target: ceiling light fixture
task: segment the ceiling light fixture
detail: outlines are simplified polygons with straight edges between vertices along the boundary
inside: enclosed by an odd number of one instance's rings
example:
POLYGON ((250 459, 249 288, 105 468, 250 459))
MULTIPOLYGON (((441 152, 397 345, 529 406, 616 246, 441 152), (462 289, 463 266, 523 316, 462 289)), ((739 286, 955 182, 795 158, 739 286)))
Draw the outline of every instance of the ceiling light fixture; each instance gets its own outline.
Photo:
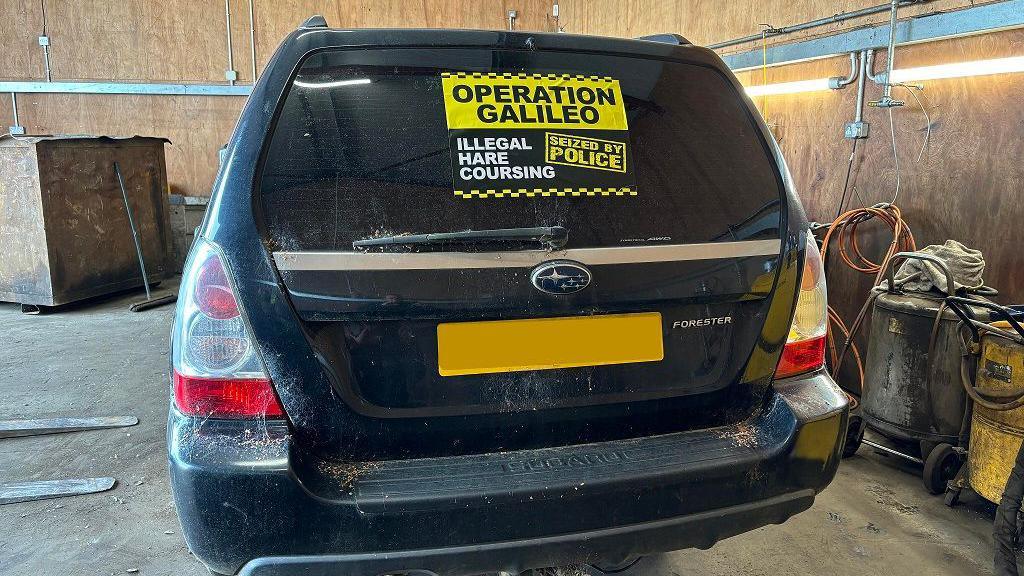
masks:
POLYGON ((755 97, 771 95, 790 94, 806 92, 831 90, 829 78, 818 78, 820 79, 807 80, 763 85, 744 87, 748 96, 755 97))
POLYGON ((306 82, 298 80, 294 80, 294 85, 306 88, 330 88, 354 85, 370 84, 371 80, 367 78, 359 79, 345 80, 322 82, 318 83, 312 82, 306 82))
MULTIPOLYGON (((891 80, 892 84, 929 80, 1024 72, 1024 56, 1009 57, 893 70, 891 80)), ((830 84, 830 78, 819 78, 817 79, 744 87, 748 96, 753 97, 823 91, 836 88, 835 83, 830 84)), ((884 78, 884 73, 880 75, 884 78)))
POLYGON ((1024 56, 1009 57, 956 63, 892 70, 890 82, 896 84, 906 82, 987 75, 1020 72, 1024 72, 1024 56))

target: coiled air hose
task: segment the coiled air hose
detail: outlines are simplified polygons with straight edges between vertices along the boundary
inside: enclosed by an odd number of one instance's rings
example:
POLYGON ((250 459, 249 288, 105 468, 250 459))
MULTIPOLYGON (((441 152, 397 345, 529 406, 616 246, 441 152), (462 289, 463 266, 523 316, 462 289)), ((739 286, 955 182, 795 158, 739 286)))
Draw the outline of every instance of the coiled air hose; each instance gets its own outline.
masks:
MULTIPOLYGON (((821 249, 823 261, 828 263, 830 254, 837 251, 842 262, 855 271, 874 276, 873 287, 878 285, 893 256, 899 252, 912 252, 916 250, 916 244, 911 229, 903 219, 901 211, 895 204, 882 203, 870 207, 853 209, 841 214, 835 221, 828 225, 828 229, 822 240, 821 249), (892 233, 892 239, 881 260, 876 262, 867 257, 861 249, 860 242, 863 231, 861 225, 870 221, 876 221, 888 227, 892 233)), ((847 353, 851 351, 856 361, 859 381, 859 391, 864 389, 864 372, 861 354, 853 341, 877 293, 873 291, 851 325, 847 325, 835 309, 829 306, 829 319, 828 340, 833 378, 837 378, 847 353), (834 330, 839 331, 844 337, 841 350, 837 352, 834 330)), ((847 391, 847 394, 856 405, 855 396, 847 391)))

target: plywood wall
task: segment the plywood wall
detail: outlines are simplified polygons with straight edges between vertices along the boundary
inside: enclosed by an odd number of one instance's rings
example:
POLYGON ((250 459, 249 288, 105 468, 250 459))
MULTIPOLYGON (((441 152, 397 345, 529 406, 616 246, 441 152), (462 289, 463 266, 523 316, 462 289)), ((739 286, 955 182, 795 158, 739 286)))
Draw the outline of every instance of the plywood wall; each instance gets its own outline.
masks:
MULTIPOLYGON (((5 32, 0 35, 0 80, 40 80, 44 78, 43 54, 37 39, 43 32, 42 8, 46 13, 46 32, 51 42, 51 70, 53 80, 99 80, 153 82, 224 83, 227 63, 225 3, 221 0, 89 0, 0 0, 0 21, 5 32)), ((217 151, 228 138, 244 102, 242 97, 25 94, 18 96, 20 120, 30 134, 73 133, 161 136, 173 141, 167 149, 169 182, 173 191, 189 195, 208 195, 217 167, 217 151)), ((517 29, 550 30, 550 2, 539 0, 286 0, 280 1, 254 0, 257 62, 261 70, 282 38, 312 14, 322 13, 333 27, 439 27, 505 29, 508 9, 518 10, 517 29)), ((252 81, 248 0, 229 0, 232 17, 233 65, 242 84, 252 81)), ((0 127, 14 123, 9 94, 0 94, 0 127)))
MULTIPOLYGON (((777 28, 827 17, 836 14, 884 4, 885 0, 808 0, 560 0, 560 24, 568 32, 585 34, 630 37, 662 33, 679 33, 694 43, 704 45, 760 33, 764 24, 777 28)), ((847 28, 888 21, 888 13, 882 13, 863 17, 773 39, 768 43, 787 42, 807 36, 829 34, 847 28)), ((900 9, 902 15, 909 16, 984 3, 970 0, 931 0, 925 3, 900 9)))
MULTIPOLYGON (((1024 275, 1013 273, 1024 268, 1021 225, 1024 220, 1024 113, 1016 103, 1024 87, 1024 74, 928 82, 920 96, 931 117, 931 137, 919 162, 917 158, 927 131, 923 112, 911 96, 903 94, 910 104, 894 111, 893 118, 901 161, 901 204, 922 245, 954 237, 984 250, 992 265, 987 279, 1011 300, 1024 303, 1024 275)), ((223 1, 44 0, 55 80, 91 80, 223 82, 227 61, 223 1)), ((31 133, 87 133, 165 136, 173 141, 167 152, 170 183, 176 193, 207 194, 216 171, 216 152, 229 135, 244 99, 235 97, 24 95, 19 97, 21 119, 31 133)), ((566 32, 631 37, 660 32, 678 32, 700 44, 756 33, 763 22, 778 27, 878 4, 875 0, 560 0, 560 24, 566 32)), ((254 0, 257 62, 262 68, 281 38, 312 13, 324 14, 332 26, 505 28, 507 9, 518 9, 521 29, 552 30, 551 0, 254 0)), ((841 138, 842 125, 853 115, 853 90, 772 97, 758 101, 780 141, 811 217, 824 222, 833 217, 845 174, 851 143, 841 138)), ((0 0, 2 75, 5 79, 41 79, 42 57, 36 38, 43 28, 39 0, 0 0)), ((891 199, 894 177, 888 118, 883 111, 868 109, 873 134, 858 151, 852 180, 856 205, 891 199)), ((1024 54, 1024 30, 900 48, 896 63, 907 66, 1024 54)), ((236 69, 242 82, 250 81, 248 1, 231 0, 236 69)), ((846 72, 847 60, 838 58, 769 69, 768 82, 824 77, 846 72)), ((833 300, 848 308, 854 307, 868 280, 851 276, 833 287, 833 300)), ((959 8, 972 0, 936 0, 902 10, 905 15, 959 8)), ((831 33, 843 28, 886 21, 885 13, 805 32, 803 36, 831 33)), ((10 96, 0 95, 0 126, 11 124, 10 96)), ((869 98, 876 98, 880 89, 872 84, 869 98)), ((769 43, 792 41, 795 37, 778 37, 769 43)))
MULTIPOLYGON (((907 106, 893 110, 893 124, 900 165, 901 192, 897 201, 921 246, 955 239, 983 251, 988 264, 984 280, 999 290, 1002 303, 1024 303, 1024 109, 1017 104, 1024 89, 1024 73, 922 82, 921 104, 906 90, 898 88, 896 96, 907 101, 907 106)), ((677 32, 698 43, 709 43, 756 33, 763 22, 778 26, 824 17, 837 12, 879 4, 878 0, 834 0, 826 3, 812 0, 685 0, 667 1, 561 0, 562 23, 567 31, 630 37, 659 32, 677 32)), ((851 141, 842 138, 843 125, 854 117, 855 93, 852 87, 841 91, 775 96, 756 100, 781 145, 810 218, 824 223, 835 217, 851 152, 851 141)), ((893 199, 896 176, 888 114, 881 109, 867 108, 864 119, 871 123, 871 137, 858 145, 851 180, 853 208, 893 199)), ((895 60, 898 68, 1024 55, 1024 29, 898 48, 895 60)), ((871 285, 871 279, 839 264, 830 267, 829 300, 848 321, 856 315, 871 285)), ((849 59, 843 57, 767 69, 767 83, 812 79, 846 74, 849 59)), ((970 2, 939 0, 901 11, 907 14, 962 7, 970 2)), ((891 238, 885 230, 868 228, 866 250, 878 254, 891 238)), ((817 35, 853 26, 886 21, 886 13, 843 24, 834 24, 802 35, 817 35)), ((762 83, 761 70, 740 74, 741 80, 749 84, 762 83)), ((881 96, 881 87, 869 83, 867 98, 873 101, 881 96)), ((769 38, 769 44, 792 41, 795 37, 769 38)))
MULTIPOLYGON (((921 246, 952 238, 983 251, 989 266, 984 279, 1002 292, 1004 303, 1024 303, 1024 226, 1024 132, 1024 110, 1015 104, 1024 89, 1024 73, 922 82, 923 91, 896 90, 896 97, 907 101, 907 106, 893 110, 893 122, 900 167, 901 193, 897 201, 921 246)), ((852 119, 855 92, 848 90, 771 97, 757 100, 778 137, 810 217, 825 223, 835 216, 850 155, 851 142, 840 137, 844 123, 852 119)), ((868 107, 864 119, 871 123, 871 137, 859 145, 851 180, 853 206, 864 206, 893 199, 896 177, 888 112, 868 107)), ((911 67, 1024 54, 1024 31, 1017 30, 905 47, 897 50, 897 67, 911 67)), ((836 266, 829 298, 852 318, 869 286, 869 279, 836 266)), ((832 76, 848 64, 842 58, 769 69, 769 83, 832 76)), ((869 84, 868 100, 880 98, 881 87, 869 84)), ((887 235, 879 233, 878 242, 887 242, 887 235)))

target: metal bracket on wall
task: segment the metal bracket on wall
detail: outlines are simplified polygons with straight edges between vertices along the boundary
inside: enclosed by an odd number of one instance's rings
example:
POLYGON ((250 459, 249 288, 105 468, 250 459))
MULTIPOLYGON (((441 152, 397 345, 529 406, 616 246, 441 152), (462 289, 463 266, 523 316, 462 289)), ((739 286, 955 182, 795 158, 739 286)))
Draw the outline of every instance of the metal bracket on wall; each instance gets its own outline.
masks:
MULTIPOLYGON (((1024 27, 1024 0, 1006 0, 1001 2, 975 6, 955 11, 925 15, 898 22, 896 26, 895 43, 902 45, 933 41, 1024 27)), ((760 68, 764 65, 773 66, 837 56, 868 49, 886 48, 889 44, 890 24, 886 23, 878 26, 857 29, 808 40, 772 46, 764 50, 758 49, 722 56, 725 63, 734 71, 739 71, 760 68)))

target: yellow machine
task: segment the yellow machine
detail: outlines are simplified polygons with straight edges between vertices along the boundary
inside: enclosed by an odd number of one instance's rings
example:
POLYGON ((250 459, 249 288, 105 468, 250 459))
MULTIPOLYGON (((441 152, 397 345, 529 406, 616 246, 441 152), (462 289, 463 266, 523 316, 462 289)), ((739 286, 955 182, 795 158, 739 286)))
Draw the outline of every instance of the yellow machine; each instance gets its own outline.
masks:
MULTIPOLYGON (((1024 406, 1001 412, 976 403, 973 411, 968 457, 968 469, 967 478, 972 489, 987 500, 998 503, 1024 437, 1024 406)), ((1024 344, 986 332, 981 338, 981 350, 977 368, 976 387, 979 393, 991 398, 1010 398, 1018 396, 1024 389, 1024 344)), ((991 325, 1012 332, 1009 322, 1001 321, 991 325)))

